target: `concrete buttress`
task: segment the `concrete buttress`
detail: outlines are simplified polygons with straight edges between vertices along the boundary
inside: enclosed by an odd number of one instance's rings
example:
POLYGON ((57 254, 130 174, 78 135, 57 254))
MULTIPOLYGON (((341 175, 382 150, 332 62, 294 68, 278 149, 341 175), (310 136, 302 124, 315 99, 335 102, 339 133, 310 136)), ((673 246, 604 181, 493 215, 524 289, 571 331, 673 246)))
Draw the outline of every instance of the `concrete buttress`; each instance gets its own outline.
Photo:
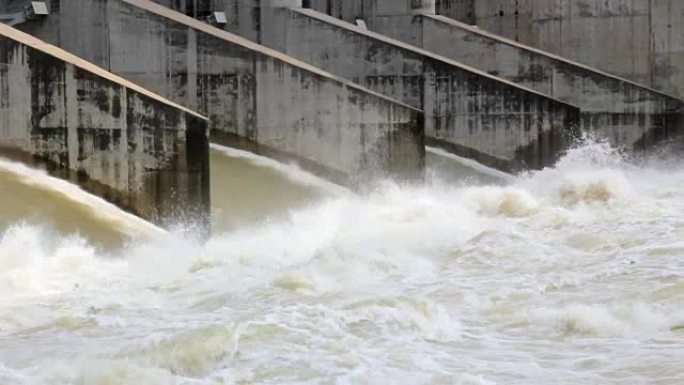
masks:
POLYGON ((47 19, 23 24, 21 28, 102 66, 182 105, 195 108, 210 119, 211 139, 216 142, 243 148, 279 159, 296 160, 303 167, 339 183, 362 189, 369 181, 390 176, 405 179, 422 178, 425 160, 423 116, 420 110, 326 72, 288 56, 146 0, 56 0, 47 19))
POLYGON ((74 182, 85 189, 143 218, 165 227, 180 224, 197 226, 207 231, 209 218, 209 189, 207 119, 202 116, 55 47, 10 27, 0 24, 0 154, 43 167, 52 174, 74 182))

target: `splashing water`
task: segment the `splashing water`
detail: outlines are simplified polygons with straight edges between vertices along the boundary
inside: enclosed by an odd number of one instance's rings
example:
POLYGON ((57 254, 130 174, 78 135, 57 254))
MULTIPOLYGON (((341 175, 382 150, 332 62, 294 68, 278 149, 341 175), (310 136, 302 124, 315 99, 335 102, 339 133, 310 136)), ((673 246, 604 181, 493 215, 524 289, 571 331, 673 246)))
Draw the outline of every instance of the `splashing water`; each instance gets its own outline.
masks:
POLYGON ((537 384, 684 383, 684 218, 684 172, 677 167, 660 168, 654 160, 641 168, 630 164, 603 143, 591 142, 569 152, 555 167, 522 175, 495 185, 464 185, 434 181, 420 188, 387 183, 369 195, 327 194, 278 218, 215 234, 205 245, 170 234, 131 243, 122 249, 101 251, 81 238, 50 235, 33 225, 18 224, 3 231, 0 243, 0 384, 537 384))

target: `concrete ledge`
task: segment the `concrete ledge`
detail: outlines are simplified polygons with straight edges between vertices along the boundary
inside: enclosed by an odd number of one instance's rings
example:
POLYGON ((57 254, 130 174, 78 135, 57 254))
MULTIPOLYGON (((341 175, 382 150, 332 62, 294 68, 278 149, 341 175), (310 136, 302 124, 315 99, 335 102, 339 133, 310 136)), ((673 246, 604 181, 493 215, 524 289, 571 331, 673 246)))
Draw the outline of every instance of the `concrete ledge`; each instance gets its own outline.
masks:
POLYGON ((303 165, 317 165, 310 170, 330 169, 334 175, 344 175, 336 179, 352 187, 358 187, 375 178, 390 176, 411 179, 422 176, 425 156, 422 112, 419 110, 302 62, 149 1, 143 0, 83 0, 78 2, 61 1, 59 11, 52 13, 44 23, 22 26, 28 31, 54 39, 56 43, 83 57, 100 63, 113 72, 138 83, 180 104, 203 112, 208 116, 213 138, 238 137, 259 147, 305 161, 303 165), (59 34, 51 26, 58 25, 59 34))
MULTIPOLYGON (((425 114, 426 133, 432 143, 451 150, 459 149, 459 155, 473 156, 491 166, 507 170, 538 168, 553 163, 562 150, 577 133, 580 118, 575 107, 509 81, 488 74, 478 69, 388 37, 314 11, 297 7, 267 8, 258 0, 217 0, 210 4, 202 4, 202 11, 224 11, 228 16, 236 11, 240 17, 233 18, 223 27, 340 76, 423 110, 425 114), (538 145, 543 142, 555 143, 553 148, 543 148, 538 145)), ((382 3, 376 1, 354 2, 341 1, 328 3, 335 11, 358 15, 366 11, 387 14, 394 14, 434 9, 434 2, 402 0, 382 3)), ((167 6, 186 11, 182 5, 168 0, 154 0, 167 6)), ((321 6, 309 0, 308 6, 321 6)), ((194 15, 198 17, 197 8, 192 6, 194 15)))
MULTIPOLYGON (((430 19, 436 23, 438 22, 445 23, 454 28, 460 29, 479 36, 486 42, 504 44, 548 59, 550 64, 556 66, 561 66, 565 65, 570 66, 579 71, 581 70, 593 74, 618 82, 634 87, 643 91, 658 95, 665 98, 675 99, 681 102, 681 98, 652 88, 592 67, 534 47, 520 43, 502 36, 494 34, 476 27, 448 17, 437 15, 421 15, 421 18, 430 19)), ((423 48, 430 50, 436 53, 440 53, 441 49, 433 49, 436 47, 429 47, 423 46, 423 48)))
POLYGON ((521 85, 542 92, 579 107, 582 115, 582 129, 610 139, 613 145, 633 149, 647 137, 652 136, 650 131, 668 129, 676 131, 677 115, 684 106, 684 102, 675 97, 589 67, 494 35, 445 17, 429 15, 381 17, 368 20, 369 26, 378 31, 420 45, 424 48, 471 65, 477 65, 483 70, 521 85))
MULTIPOLYGON (((515 1, 489 0, 469 0, 474 10, 474 19, 469 21, 483 29, 587 65, 684 98, 684 2, 680 0, 622 0, 600 1, 576 0, 537 0, 515 1)), ((443 0, 453 2, 459 0, 443 0)))
POLYGON ((184 222, 208 228, 209 210, 209 188, 207 120, 202 116, 172 103, 165 99, 13 28, 0 24, 0 151, 7 156, 43 166, 54 175, 67 179, 137 215, 163 226, 184 222))
POLYGON ((555 162, 560 153, 577 134, 580 113, 576 107, 455 61, 308 9, 284 8, 271 11, 268 25, 277 27, 262 32, 262 41, 290 55, 414 106, 423 109, 425 114, 426 135, 433 145, 440 145, 447 150, 468 149, 457 153, 465 156, 480 154, 476 158, 491 166, 508 171, 531 168, 540 168, 555 162), (544 147, 543 143, 552 143, 552 147, 544 147))
MULTIPOLYGON (((424 109, 426 120, 426 133, 434 146, 439 144, 464 156, 471 156, 491 166, 507 170, 538 168, 553 163, 563 148, 576 135, 579 118, 577 109, 569 104, 467 65, 312 10, 295 7, 273 9, 256 0, 217 0, 209 4, 202 3, 201 12, 222 11, 229 15, 237 14, 223 28, 275 48, 280 51, 418 108, 424 109), (554 143, 554 147, 544 148, 538 143, 554 143)), ((371 14, 396 14, 420 12, 435 8, 432 1, 415 2, 407 0, 381 2, 373 1, 304 2, 310 7, 324 8, 334 14, 356 15, 371 14)), ((197 6, 189 8, 170 0, 154 0, 167 6, 182 10, 199 17, 197 6)))

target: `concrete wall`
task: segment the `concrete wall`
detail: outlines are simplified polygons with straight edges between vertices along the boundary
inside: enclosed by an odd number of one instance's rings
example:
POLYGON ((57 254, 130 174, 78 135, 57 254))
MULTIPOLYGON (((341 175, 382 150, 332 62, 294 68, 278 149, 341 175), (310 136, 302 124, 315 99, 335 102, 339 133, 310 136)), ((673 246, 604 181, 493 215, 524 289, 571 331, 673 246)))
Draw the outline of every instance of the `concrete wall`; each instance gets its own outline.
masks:
POLYGON ((7 26, 0 24, 0 151, 3 155, 44 166, 53 174, 67 179, 137 215, 164 226, 189 221, 202 226, 208 226, 209 207, 208 141, 205 118, 186 110, 105 71, 7 26))
POLYGON ((213 140, 278 158, 295 159, 305 167, 333 180, 352 186, 377 176, 421 177, 424 165, 424 133, 420 111, 309 66, 166 8, 144 0, 63 0, 47 22, 28 23, 21 28, 41 35, 47 26, 58 24, 59 34, 49 30, 46 37, 78 55, 105 66, 115 73, 137 82, 183 105, 198 109, 210 117, 213 140))
POLYGON ((306 2, 305 7, 346 21, 353 21, 358 17, 367 17, 397 15, 435 13, 437 7, 443 10, 451 10, 456 8, 444 0, 393 0, 389 1, 381 0, 310 0, 306 2))
MULTIPOLYGON (((573 134, 579 119, 577 109, 566 104, 466 67, 416 48, 352 26, 339 20, 308 9, 294 8, 272 8, 268 10, 261 8, 261 22, 252 24, 269 26, 260 30, 261 42, 294 57, 416 107, 424 110, 426 134, 428 142, 501 169, 538 168, 553 162, 573 134)), ((391 14, 406 11, 412 3, 396 2, 387 7, 377 8, 391 14)), ((225 0, 228 5, 254 3, 250 0, 225 0)), ((365 5, 379 4, 370 2, 365 5)))
POLYGON ((652 0, 650 4, 651 48, 650 54, 652 62, 651 72, 652 76, 652 87, 676 94, 684 98, 684 2, 673 0, 652 0))
POLYGON ((512 81, 580 107, 582 114, 582 129, 610 139, 613 145, 630 148, 641 147, 654 138, 676 132, 679 114, 684 104, 681 100, 634 83, 542 51, 529 47, 442 16, 426 15, 417 16, 408 15, 404 16, 381 16, 366 19, 370 28, 466 64, 476 67, 489 73, 512 81))
POLYGON ((577 112, 574 107, 487 76, 426 52, 353 27, 349 24, 310 10, 280 9, 281 17, 287 20, 285 45, 277 48, 284 52, 410 104, 424 109, 428 141, 495 167, 506 170, 518 168, 538 168, 552 163, 558 151, 564 144, 563 132, 570 132, 577 112))
POLYGON ((222 29, 256 42, 260 42, 259 25, 261 18, 261 4, 266 4, 269 0, 240 1, 236 0, 229 1, 225 0, 154 0, 154 2, 200 20, 204 20, 215 11, 224 12, 227 19, 227 24, 222 29))
POLYGON ((475 5, 473 0, 436 0, 436 14, 441 15, 470 24, 476 24, 475 13, 475 5))
POLYGON ((0 3, 0 13, 5 14, 11 13, 22 12, 28 3, 28 0, 5 0, 0 3))
POLYGON ((474 6, 477 24, 480 28, 565 57, 666 92, 684 96, 684 0, 613 0, 607 1, 581 0, 471 0, 474 6))

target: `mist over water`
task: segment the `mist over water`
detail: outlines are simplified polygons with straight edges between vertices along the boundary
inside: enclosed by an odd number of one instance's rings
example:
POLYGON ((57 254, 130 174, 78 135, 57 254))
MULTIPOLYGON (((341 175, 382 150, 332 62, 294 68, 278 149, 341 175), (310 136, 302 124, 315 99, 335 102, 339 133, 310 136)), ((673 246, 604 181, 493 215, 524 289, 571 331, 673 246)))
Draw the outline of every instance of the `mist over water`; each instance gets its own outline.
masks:
POLYGON ((684 161, 668 158, 631 163, 602 143, 590 142, 568 153, 554 168, 508 178, 486 170, 474 171, 432 149, 428 182, 422 186, 403 186, 388 182, 363 197, 326 184, 297 169, 217 146, 212 152, 212 195, 217 232, 205 244, 178 235, 152 231, 140 239, 129 238, 141 224, 109 215, 51 190, 27 183, 27 172, 0 172, 0 321, 0 384, 585 384, 684 383, 684 191, 684 161))

